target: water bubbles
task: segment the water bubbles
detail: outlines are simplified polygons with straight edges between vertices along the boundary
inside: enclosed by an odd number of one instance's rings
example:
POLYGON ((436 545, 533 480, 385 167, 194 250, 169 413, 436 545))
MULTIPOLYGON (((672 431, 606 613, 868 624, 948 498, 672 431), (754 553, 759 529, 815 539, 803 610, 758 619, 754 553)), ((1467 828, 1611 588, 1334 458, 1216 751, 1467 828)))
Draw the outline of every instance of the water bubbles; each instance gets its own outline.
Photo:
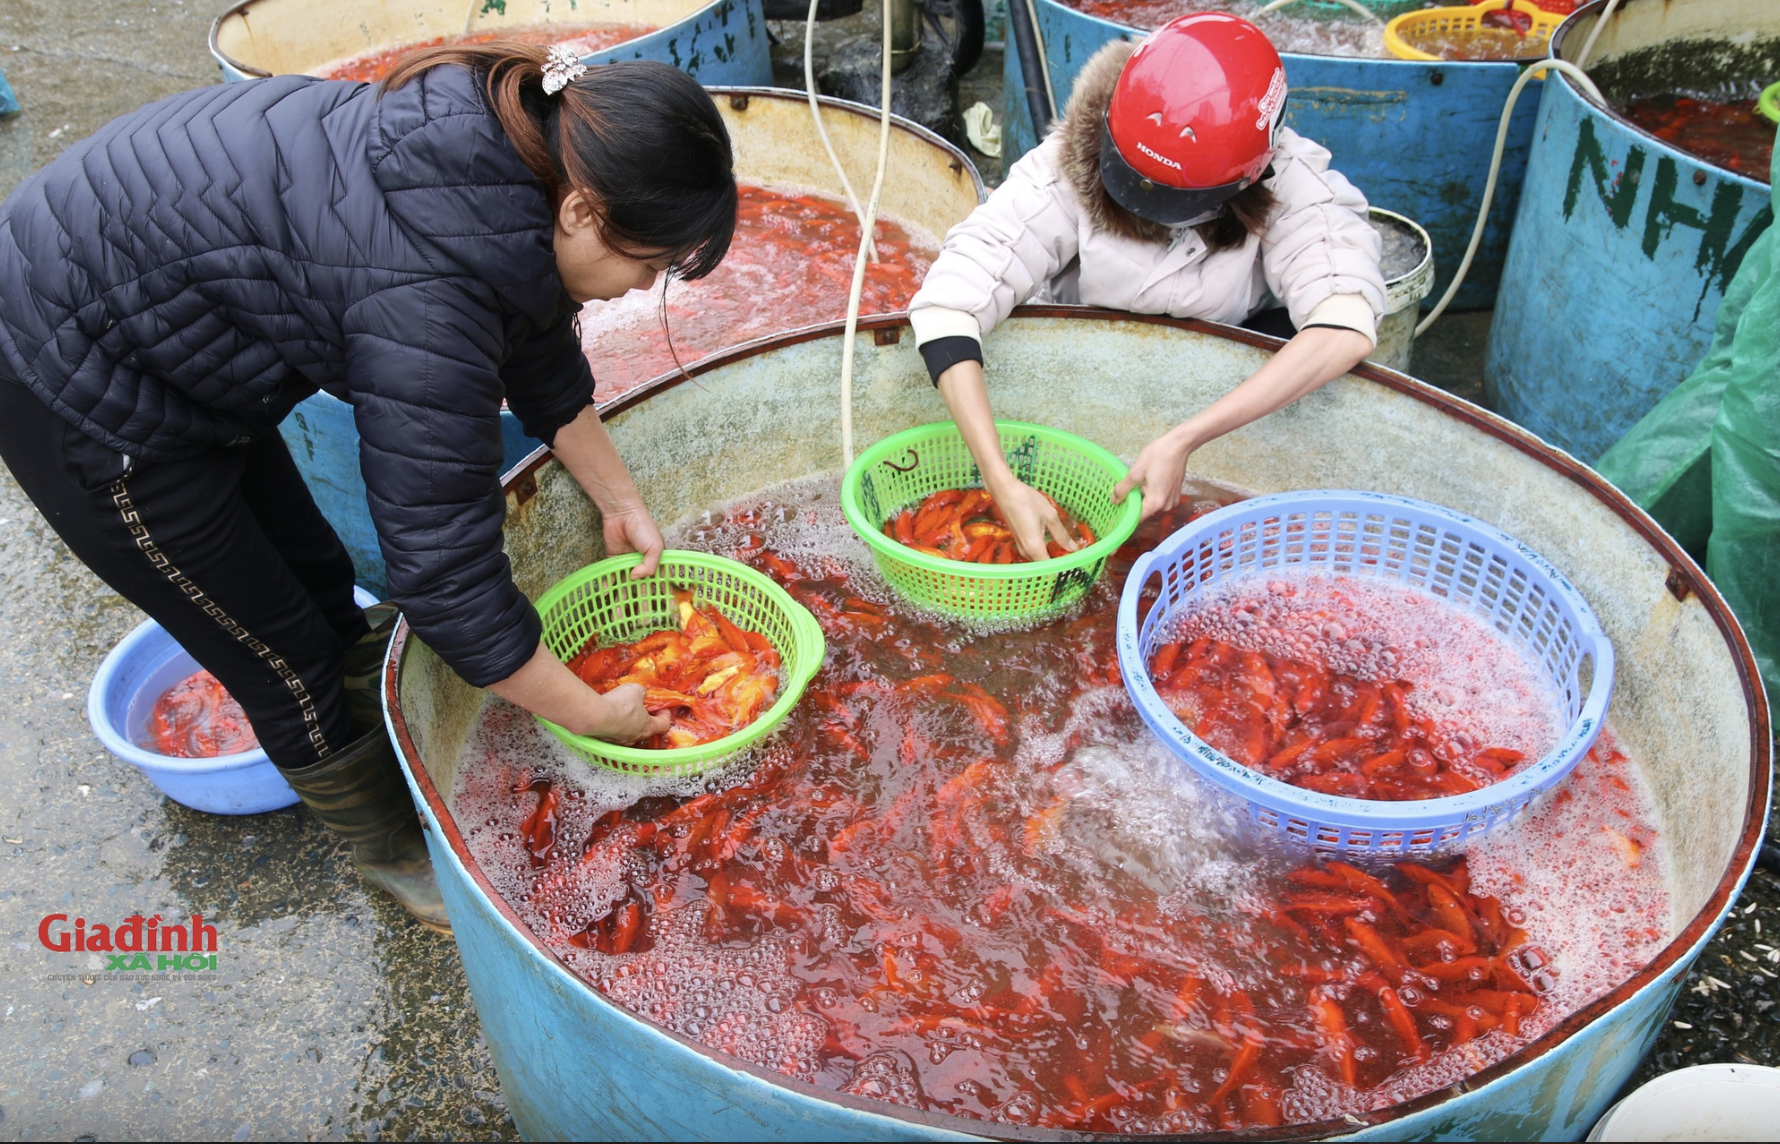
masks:
POLYGON ((1036 1094, 1028 1090, 1021 1090, 993 1110, 990 1117, 992 1120, 1018 1124, 1028 1124, 1035 1121, 1041 1108, 1041 1103, 1036 1094))
POLYGON ((853 1095, 872 1097, 910 1106, 919 1106, 924 1103, 915 1063, 904 1052, 882 1051, 867 1056, 854 1066, 853 1073, 843 1090, 853 1095))

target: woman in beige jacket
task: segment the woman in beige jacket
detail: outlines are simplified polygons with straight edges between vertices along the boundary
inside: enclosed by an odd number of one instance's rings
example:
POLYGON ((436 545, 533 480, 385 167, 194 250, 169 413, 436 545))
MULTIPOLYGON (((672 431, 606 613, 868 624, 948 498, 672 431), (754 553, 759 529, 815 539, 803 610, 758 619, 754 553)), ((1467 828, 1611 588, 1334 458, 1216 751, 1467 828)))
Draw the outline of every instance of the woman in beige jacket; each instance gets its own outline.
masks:
POLYGON ((1291 337, 1288 343, 1246 381, 1142 450, 1116 497, 1141 487, 1145 517, 1177 503, 1189 456, 1199 446, 1297 399, 1353 367, 1372 350, 1385 299, 1378 236, 1369 224, 1365 197, 1329 165, 1330 152, 1278 124, 1286 92, 1283 65, 1262 33, 1236 17, 1206 13, 1177 19, 1137 45, 1109 43, 1084 66, 1063 119, 1039 148, 1022 157, 990 199, 951 232, 910 308, 917 345, 1026 556, 1044 560, 1046 534, 1068 549, 1074 546, 1046 498, 1015 478, 999 451, 984 379, 981 338, 1019 304, 1033 298, 1240 324, 1291 337))

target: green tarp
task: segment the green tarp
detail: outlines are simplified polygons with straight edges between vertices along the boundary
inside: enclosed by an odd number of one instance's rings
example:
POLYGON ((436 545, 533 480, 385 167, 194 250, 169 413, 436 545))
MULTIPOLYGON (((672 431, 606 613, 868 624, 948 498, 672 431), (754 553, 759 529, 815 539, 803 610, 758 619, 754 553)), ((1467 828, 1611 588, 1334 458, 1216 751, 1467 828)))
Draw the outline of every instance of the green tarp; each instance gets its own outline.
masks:
MULTIPOLYGON (((1648 511, 1697 558, 1702 556, 1709 576, 1725 597, 1749 637, 1770 696, 1780 698, 1780 242, 1774 226, 1751 247, 1720 305, 1711 349, 1695 371, 1598 460, 1597 469, 1648 511)), ((1779 161, 1770 176, 1780 181, 1779 161)))

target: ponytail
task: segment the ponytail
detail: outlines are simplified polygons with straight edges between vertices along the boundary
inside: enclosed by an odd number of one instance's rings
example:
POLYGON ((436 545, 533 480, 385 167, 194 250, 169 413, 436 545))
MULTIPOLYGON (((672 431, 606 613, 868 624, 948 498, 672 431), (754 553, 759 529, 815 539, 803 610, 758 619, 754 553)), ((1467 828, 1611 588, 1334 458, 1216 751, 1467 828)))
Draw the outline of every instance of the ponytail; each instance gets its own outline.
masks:
POLYGON ((626 257, 647 258, 666 254, 678 278, 697 279, 717 268, 733 238, 738 201, 730 139, 719 112, 705 90, 682 71, 654 61, 624 61, 592 67, 553 96, 543 94, 544 46, 498 41, 479 45, 444 46, 409 52, 383 82, 382 91, 393 91, 434 67, 455 64, 481 76, 488 100, 516 153, 556 205, 572 189, 587 195, 596 208, 603 242, 626 257))

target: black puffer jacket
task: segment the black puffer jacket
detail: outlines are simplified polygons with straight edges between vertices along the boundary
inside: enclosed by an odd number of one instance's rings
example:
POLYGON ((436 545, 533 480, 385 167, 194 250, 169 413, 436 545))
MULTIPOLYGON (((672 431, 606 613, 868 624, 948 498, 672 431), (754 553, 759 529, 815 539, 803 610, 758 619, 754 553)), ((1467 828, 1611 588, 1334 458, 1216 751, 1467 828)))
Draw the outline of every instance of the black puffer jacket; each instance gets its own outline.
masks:
POLYGON ((165 99, 111 123, 22 184, 0 208, 0 372, 18 377, 61 416, 114 449, 151 463, 262 437, 318 386, 353 404, 361 438, 360 459, 394 597, 419 635, 474 686, 502 679, 526 661, 538 643, 538 618, 514 585, 501 544, 499 409, 503 396, 530 433, 548 440, 592 400, 593 381, 574 329, 575 310, 554 268, 552 215, 541 187, 520 161, 469 72, 445 66, 380 99, 375 88, 291 76, 206 88, 165 99))

